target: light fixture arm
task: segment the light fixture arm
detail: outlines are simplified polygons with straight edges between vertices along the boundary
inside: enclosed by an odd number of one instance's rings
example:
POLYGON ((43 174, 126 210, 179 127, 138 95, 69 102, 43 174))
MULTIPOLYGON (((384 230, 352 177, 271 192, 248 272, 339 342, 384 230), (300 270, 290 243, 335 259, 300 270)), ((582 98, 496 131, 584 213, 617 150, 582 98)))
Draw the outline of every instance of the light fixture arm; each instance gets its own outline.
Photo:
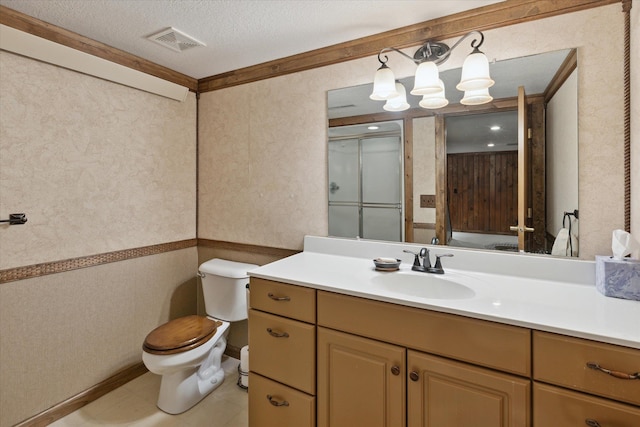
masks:
POLYGON ((452 46, 450 50, 454 50, 458 45, 468 37, 473 34, 476 34, 480 36, 480 40, 478 44, 476 46, 477 39, 472 40, 471 45, 471 46, 474 50, 474 52, 479 51, 479 47, 483 44, 484 40, 484 36, 482 32, 475 30, 473 30, 463 36, 452 46))
POLYGON ((378 57, 379 62, 384 65, 388 62, 388 56, 384 54, 384 60, 381 59, 381 55, 385 52, 392 51, 394 51, 402 55, 417 64, 418 64, 422 61, 416 61, 415 59, 401 51, 400 50, 393 47, 386 47, 388 48, 384 48, 379 52, 378 57))
POLYGON ((473 52, 479 52, 479 47, 484 43, 484 36, 482 32, 476 30, 472 30, 463 36, 451 47, 444 43, 428 40, 416 51, 413 57, 412 57, 393 47, 388 47, 384 48, 379 52, 378 57, 379 62, 384 65, 388 62, 388 56, 384 55, 384 61, 382 58, 382 54, 389 51, 395 51, 418 65, 423 62, 427 61, 431 61, 438 65, 448 60, 451 52, 462 42, 471 35, 475 34, 480 36, 480 40, 476 45, 477 39, 472 40, 471 46, 474 50, 473 52))

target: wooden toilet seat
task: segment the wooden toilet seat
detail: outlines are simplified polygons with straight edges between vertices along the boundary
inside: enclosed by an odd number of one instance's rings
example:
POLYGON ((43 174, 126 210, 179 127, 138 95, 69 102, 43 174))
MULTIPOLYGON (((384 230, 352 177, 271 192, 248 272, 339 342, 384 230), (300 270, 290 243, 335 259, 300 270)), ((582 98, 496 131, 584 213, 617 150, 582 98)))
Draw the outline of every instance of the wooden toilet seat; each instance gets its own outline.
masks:
POLYGON ((143 350, 152 354, 168 355, 187 351, 199 347, 208 341, 216 333, 217 327, 222 325, 222 322, 216 321, 203 316, 191 315, 172 320, 156 328, 146 336, 143 346, 143 350))

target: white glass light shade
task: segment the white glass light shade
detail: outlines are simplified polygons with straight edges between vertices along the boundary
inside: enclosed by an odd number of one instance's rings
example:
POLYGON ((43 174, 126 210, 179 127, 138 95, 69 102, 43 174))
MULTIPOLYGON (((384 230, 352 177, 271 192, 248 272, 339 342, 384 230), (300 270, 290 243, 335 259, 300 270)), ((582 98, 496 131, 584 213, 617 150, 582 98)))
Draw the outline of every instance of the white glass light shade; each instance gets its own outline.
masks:
POLYGON ((384 110, 389 111, 402 111, 406 110, 410 108, 410 106, 407 102, 406 95, 406 90, 402 84, 396 82, 395 86, 396 90, 399 94, 398 96, 387 100, 387 101, 383 107, 384 110))
POLYGON ((445 96, 445 90, 444 83, 439 79, 439 84, 441 88, 441 91, 432 94, 424 95, 422 100, 419 102, 419 106, 423 108, 430 109, 434 109, 441 108, 445 106, 449 103, 445 96))
POLYGON ((376 72, 374 79, 373 91, 369 98, 373 100, 387 100, 398 96, 399 94, 396 89, 395 81, 395 77, 391 69, 383 64, 376 72))
POLYGON ((489 69, 489 64, 486 55, 479 51, 474 51, 466 58, 463 64, 460 83, 455 87, 461 91, 470 91, 492 87, 495 82, 490 78, 489 69))
POLYGON ((415 76, 414 87, 410 93, 413 95, 426 95, 439 92, 440 91, 439 80, 439 72, 435 62, 427 61, 419 64, 416 70, 415 76))
POLYGON ((475 90, 465 91, 465 94, 463 98, 460 102, 464 105, 478 105, 487 103, 493 100, 493 97, 489 94, 488 87, 483 89, 479 89, 475 90))

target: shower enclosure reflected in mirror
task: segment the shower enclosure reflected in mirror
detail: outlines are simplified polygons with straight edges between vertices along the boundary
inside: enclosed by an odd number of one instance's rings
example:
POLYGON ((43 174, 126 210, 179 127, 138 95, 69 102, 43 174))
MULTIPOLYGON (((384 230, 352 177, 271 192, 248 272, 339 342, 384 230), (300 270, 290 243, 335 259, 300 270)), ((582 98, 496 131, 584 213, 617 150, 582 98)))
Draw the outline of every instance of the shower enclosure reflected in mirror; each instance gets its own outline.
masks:
POLYGON ((403 184, 402 121, 375 124, 347 126, 330 129, 328 146, 329 210, 329 234, 338 237, 359 237, 376 240, 403 241, 403 218, 402 198, 403 184))
MULTIPOLYGON (((329 136, 350 126, 392 121, 403 123, 404 145, 404 196, 402 200, 404 231, 398 238, 377 235, 377 239, 429 243, 436 239, 439 243, 486 249, 507 250, 524 250, 529 252, 563 254, 556 246, 567 245, 555 237, 564 234, 563 229, 571 228, 572 242, 577 246, 578 229, 576 216, 564 216, 578 211, 577 68, 577 58, 575 48, 491 63, 491 74, 496 83, 490 90, 494 100, 489 104, 471 107, 458 104, 462 94, 454 88, 460 73, 460 69, 441 72, 450 105, 439 110, 427 110, 417 107, 420 97, 407 96, 412 108, 402 112, 391 113, 382 111, 382 103, 369 100, 371 85, 332 90, 328 95, 329 136), (524 85, 529 126, 527 146, 528 164, 519 166, 517 127, 517 89, 524 85), (518 223, 517 208, 517 194, 526 192, 528 196, 524 204, 528 232, 522 248, 517 247, 516 233, 509 229, 518 223), (527 172, 528 182, 525 189, 517 179, 518 166, 527 172), (427 202, 435 200, 435 207, 427 202)), ((575 247, 564 252, 577 255, 575 247)), ((329 154, 329 172, 334 167, 329 154)), ((330 235, 335 235, 330 220, 330 235)), ((411 82, 400 80, 408 87, 411 82)))

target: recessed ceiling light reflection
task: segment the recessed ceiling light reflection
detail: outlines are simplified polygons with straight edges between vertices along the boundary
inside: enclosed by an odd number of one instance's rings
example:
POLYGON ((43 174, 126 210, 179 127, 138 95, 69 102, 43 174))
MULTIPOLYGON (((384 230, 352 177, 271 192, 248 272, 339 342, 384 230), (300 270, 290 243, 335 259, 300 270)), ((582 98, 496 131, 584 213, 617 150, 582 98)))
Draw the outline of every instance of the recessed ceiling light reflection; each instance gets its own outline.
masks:
POLYGON ((371 125, 370 127, 369 125, 367 129, 370 130, 378 130, 379 128, 379 126, 371 125))
POLYGON ((493 143, 488 143, 487 146, 489 147, 493 147, 496 145, 493 143))
POLYGON ((496 125, 493 126, 492 127, 491 125, 490 130, 495 131, 500 130, 501 128, 500 126, 496 125))

